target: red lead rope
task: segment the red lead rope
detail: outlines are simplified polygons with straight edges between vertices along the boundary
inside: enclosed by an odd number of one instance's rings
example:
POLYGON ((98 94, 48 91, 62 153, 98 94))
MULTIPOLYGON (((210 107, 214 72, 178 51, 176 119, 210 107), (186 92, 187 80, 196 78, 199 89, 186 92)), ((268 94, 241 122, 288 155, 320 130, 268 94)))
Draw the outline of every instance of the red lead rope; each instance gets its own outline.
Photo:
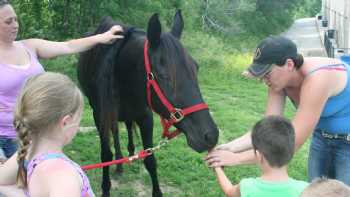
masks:
POLYGON ((139 159, 143 159, 151 155, 156 151, 163 147, 164 146, 169 142, 168 139, 164 139, 160 141, 158 145, 152 148, 149 148, 145 150, 141 150, 138 154, 128 157, 125 157, 120 159, 107 162, 100 163, 96 164, 87 165, 80 167, 84 170, 89 170, 97 168, 100 168, 116 164, 130 163, 134 161, 139 159))
POLYGON ((148 41, 146 38, 144 45, 144 58, 145 66, 147 81, 147 100, 149 105, 154 112, 153 106, 152 108, 151 93, 151 87, 153 87, 153 89, 162 103, 167 109, 170 114, 170 119, 166 119, 160 116, 163 129, 163 135, 162 133, 163 138, 171 139, 172 138, 176 136, 180 133, 180 132, 179 128, 172 132, 168 131, 170 130, 168 129, 176 123, 181 121, 185 116, 194 112, 206 109, 208 109, 208 105, 204 103, 200 103, 183 109, 176 108, 167 100, 156 81, 154 75, 151 70, 151 65, 149 60, 148 51, 148 41))
POLYGON ((80 167, 84 170, 89 170, 97 168, 100 168, 116 164, 127 163, 131 163, 131 162, 139 159, 143 159, 152 154, 153 153, 152 151, 142 150, 139 153, 133 156, 129 157, 125 157, 120 159, 107 162, 100 163, 96 164, 87 165, 80 167))

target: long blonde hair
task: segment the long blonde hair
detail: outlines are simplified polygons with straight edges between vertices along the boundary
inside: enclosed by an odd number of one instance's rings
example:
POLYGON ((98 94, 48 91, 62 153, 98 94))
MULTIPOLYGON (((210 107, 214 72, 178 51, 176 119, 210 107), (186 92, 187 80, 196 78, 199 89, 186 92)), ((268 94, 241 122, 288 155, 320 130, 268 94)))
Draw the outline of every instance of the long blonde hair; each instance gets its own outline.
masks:
POLYGON ((29 145, 31 145, 32 152, 36 144, 32 144, 31 141, 35 142, 39 139, 41 134, 45 132, 50 132, 58 123, 60 119, 66 115, 75 114, 80 109, 82 109, 83 103, 83 98, 82 94, 78 88, 67 76, 56 73, 46 72, 30 78, 26 82, 17 100, 15 112, 14 123, 19 140, 19 147, 17 159, 19 167, 17 177, 17 184, 22 187, 27 188, 27 174, 24 162, 28 153, 29 145))

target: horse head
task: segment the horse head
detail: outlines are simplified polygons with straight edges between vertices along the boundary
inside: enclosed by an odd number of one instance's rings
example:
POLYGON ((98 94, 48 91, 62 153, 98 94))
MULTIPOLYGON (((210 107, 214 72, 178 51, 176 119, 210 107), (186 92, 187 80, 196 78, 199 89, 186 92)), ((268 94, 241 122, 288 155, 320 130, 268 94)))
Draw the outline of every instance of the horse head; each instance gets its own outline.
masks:
MULTIPOLYGON (((204 102, 197 80, 198 64, 181 44, 180 40, 184 24, 181 13, 178 10, 174 17, 173 25, 170 32, 162 32, 158 14, 154 14, 150 19, 148 23, 147 33, 149 62, 152 67, 151 69, 154 77, 165 97, 176 109, 184 109, 204 102)), ((185 134, 188 145, 196 151, 201 152, 213 148, 217 142, 219 133, 217 127, 212 118, 208 109, 202 109, 189 114, 180 121, 175 123, 174 126, 185 134)), ((170 119, 171 114, 154 90, 153 88, 151 91, 151 105, 156 112, 166 119, 170 119)))

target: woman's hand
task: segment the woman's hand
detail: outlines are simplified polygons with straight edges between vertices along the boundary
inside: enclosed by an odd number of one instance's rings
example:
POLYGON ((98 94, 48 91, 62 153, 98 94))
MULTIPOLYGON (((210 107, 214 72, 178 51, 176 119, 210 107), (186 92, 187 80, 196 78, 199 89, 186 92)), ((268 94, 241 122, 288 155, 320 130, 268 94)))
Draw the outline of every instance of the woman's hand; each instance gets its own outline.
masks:
POLYGON ((231 144, 229 143, 225 143, 227 144, 222 144, 217 146, 216 148, 215 146, 215 150, 222 150, 231 151, 231 144))
POLYGON ((211 167, 215 168, 216 167, 231 166, 238 165, 239 163, 238 159, 237 161, 238 155, 239 154, 224 150, 214 150, 210 152, 209 152, 207 156, 204 159, 208 166, 211 167))
POLYGON ((107 32, 100 34, 100 41, 98 41, 102 44, 109 44, 113 43, 116 39, 121 39, 125 37, 122 35, 117 35, 117 33, 123 32, 123 28, 119 25, 115 25, 111 27, 107 32))

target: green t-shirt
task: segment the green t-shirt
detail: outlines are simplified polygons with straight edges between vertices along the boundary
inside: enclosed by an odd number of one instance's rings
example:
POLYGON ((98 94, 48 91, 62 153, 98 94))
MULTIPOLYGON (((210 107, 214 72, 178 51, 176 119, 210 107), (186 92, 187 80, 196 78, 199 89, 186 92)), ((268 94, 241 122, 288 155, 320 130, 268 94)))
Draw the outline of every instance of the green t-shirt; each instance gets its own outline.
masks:
POLYGON ((240 189, 241 197, 299 197, 301 193, 308 184, 307 182, 295 180, 296 179, 289 178, 289 180, 285 182, 273 182, 265 181, 260 178, 246 178, 248 179, 244 179, 239 183, 240 189))

